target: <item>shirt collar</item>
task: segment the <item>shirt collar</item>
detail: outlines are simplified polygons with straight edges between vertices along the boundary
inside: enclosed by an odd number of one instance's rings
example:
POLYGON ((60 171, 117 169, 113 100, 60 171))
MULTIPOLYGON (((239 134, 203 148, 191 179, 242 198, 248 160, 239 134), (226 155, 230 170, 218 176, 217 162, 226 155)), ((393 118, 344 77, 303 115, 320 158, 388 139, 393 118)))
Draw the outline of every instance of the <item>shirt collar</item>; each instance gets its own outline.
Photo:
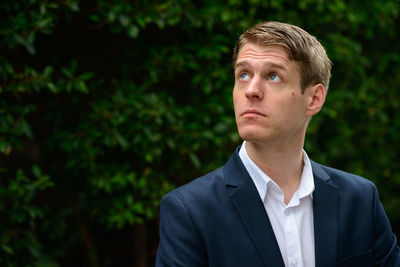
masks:
MULTIPOLYGON (((279 188, 274 181, 257 166, 250 158, 247 153, 245 146, 246 141, 244 141, 241 147, 239 152, 239 156, 246 169, 253 181, 261 198, 264 202, 268 186, 271 182, 279 188)), ((290 204, 297 205, 300 199, 310 195, 311 197, 314 190, 314 182, 312 169, 310 160, 306 152, 303 149, 303 157, 304 165, 303 169, 302 176, 299 187, 291 199, 290 204)))

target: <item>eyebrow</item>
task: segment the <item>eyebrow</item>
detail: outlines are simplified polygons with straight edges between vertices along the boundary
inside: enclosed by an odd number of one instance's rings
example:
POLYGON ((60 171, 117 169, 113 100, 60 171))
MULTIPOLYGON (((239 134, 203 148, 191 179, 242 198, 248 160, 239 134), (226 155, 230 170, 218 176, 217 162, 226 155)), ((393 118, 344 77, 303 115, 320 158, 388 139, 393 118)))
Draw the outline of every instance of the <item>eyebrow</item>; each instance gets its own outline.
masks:
MULTIPOLYGON (((280 64, 270 63, 265 63, 264 66, 268 66, 279 69, 286 71, 287 71, 287 67, 286 69, 283 65, 280 64)), ((243 67, 250 66, 250 64, 246 61, 241 61, 237 63, 236 62, 235 69, 239 67, 243 67)))

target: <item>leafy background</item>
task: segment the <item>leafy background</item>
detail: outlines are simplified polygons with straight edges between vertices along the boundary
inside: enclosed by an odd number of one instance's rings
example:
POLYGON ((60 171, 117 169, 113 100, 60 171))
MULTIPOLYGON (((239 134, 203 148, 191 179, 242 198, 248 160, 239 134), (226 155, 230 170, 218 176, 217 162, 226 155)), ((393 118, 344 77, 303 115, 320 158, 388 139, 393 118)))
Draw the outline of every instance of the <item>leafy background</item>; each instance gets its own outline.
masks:
POLYGON ((306 149, 313 160, 367 177, 376 183, 395 232, 400 237, 400 158, 399 151, 400 105, 399 0, 346 1, 340 0, 199 1, 177 0, 156 1, 96 0, 88 1, 66 0, 3 0, 0 6, 0 266, 153 266, 157 247, 158 211, 160 198, 171 189, 223 164, 240 141, 234 123, 231 94, 233 83, 231 52, 238 35, 250 26, 262 20, 275 20, 292 23, 302 27, 320 39, 334 64, 332 81, 324 110, 311 121, 306 142, 306 149))

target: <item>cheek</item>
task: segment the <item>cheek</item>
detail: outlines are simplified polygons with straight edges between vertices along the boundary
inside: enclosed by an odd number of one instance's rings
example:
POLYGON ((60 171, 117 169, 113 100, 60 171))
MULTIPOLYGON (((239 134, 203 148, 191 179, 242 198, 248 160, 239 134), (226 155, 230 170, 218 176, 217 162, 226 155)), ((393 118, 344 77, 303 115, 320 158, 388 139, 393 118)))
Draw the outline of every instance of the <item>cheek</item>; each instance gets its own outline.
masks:
POLYGON ((241 103, 243 102, 242 99, 242 98, 239 91, 235 89, 233 91, 233 103, 235 110, 240 107, 241 103))
POLYGON ((235 90, 233 93, 233 106, 235 114, 239 113, 238 112, 239 106, 240 101, 236 93, 235 94, 235 90))
POLYGON ((292 92, 289 99, 288 100, 286 104, 285 102, 286 109, 289 119, 301 121, 302 119, 305 115, 305 107, 304 100, 301 96, 301 93, 293 92, 292 92))
POLYGON ((301 104, 300 103, 301 100, 298 98, 296 93, 295 92, 291 92, 290 95, 281 101, 280 102, 280 108, 282 116, 284 113, 288 120, 289 120, 297 115, 298 115, 301 104))

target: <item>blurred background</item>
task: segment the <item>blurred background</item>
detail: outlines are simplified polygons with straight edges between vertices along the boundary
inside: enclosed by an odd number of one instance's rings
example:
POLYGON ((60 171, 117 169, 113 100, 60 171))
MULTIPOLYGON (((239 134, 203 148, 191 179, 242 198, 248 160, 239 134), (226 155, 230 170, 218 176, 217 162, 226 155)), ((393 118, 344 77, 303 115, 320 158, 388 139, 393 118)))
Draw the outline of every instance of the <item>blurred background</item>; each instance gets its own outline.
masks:
POLYGON ((2 0, 0 7, 0 266, 153 266, 158 242, 159 199, 168 191, 222 165, 241 142, 235 127, 231 93, 234 81, 231 60, 232 49, 237 38, 244 30, 262 20, 275 20, 298 25, 317 37, 325 47, 333 63, 333 74, 325 108, 311 121, 304 148, 315 161, 364 176, 376 183, 383 203, 396 234, 400 238, 400 133, 400 33, 400 1, 312 0, 193 1, 185 0, 148 1, 104 0, 79 1, 75 0, 2 0))

